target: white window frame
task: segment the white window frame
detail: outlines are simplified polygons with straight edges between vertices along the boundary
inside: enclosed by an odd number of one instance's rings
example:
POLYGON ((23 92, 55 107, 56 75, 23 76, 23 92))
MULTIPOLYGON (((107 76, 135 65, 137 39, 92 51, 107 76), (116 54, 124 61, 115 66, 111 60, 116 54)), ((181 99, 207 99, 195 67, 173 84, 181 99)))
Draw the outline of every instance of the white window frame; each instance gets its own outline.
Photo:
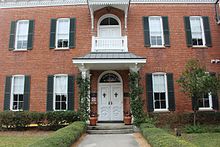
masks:
POLYGON ((67 111, 68 109, 68 75, 66 74, 56 74, 55 76, 54 74, 54 78, 53 82, 54 80, 53 87, 53 110, 56 111, 67 111), (55 104, 56 106, 56 96, 55 92, 56 82, 56 77, 58 77, 59 76, 65 76, 67 78, 66 82, 67 80, 66 86, 67 84, 66 91, 67 89, 66 94, 66 110, 58 110, 54 109, 56 108, 55 104))
MULTIPOLYGON (((13 109, 14 95, 14 81, 15 77, 23 77, 24 87, 25 89, 25 75, 14 75, 12 76, 11 85, 11 91, 10 96, 11 94, 10 99, 10 110, 13 111, 23 111, 23 109, 13 109)), ((24 103, 24 97, 23 98, 23 105, 24 103)), ((24 96, 24 91, 23 90, 23 94, 24 96)))
POLYGON ((152 77, 153 91, 153 102, 154 112, 164 112, 169 111, 168 108, 169 108, 168 97, 167 81, 167 77, 166 73, 160 72, 154 72, 156 73, 152 73, 152 77), (166 108, 162 109, 155 109, 155 103, 154 88, 154 76, 156 75, 163 75, 164 76, 165 88, 166 91, 165 92, 166 108))
POLYGON ((70 32, 69 34, 70 30, 70 18, 59 18, 58 20, 57 18, 56 24, 57 28, 56 26, 56 39, 55 43, 57 43, 55 45, 56 49, 62 49, 60 50, 65 49, 69 49, 69 45, 70 41, 69 38, 70 32), (58 35, 59 25, 59 21, 61 21, 62 20, 68 20, 69 24, 68 22, 68 46, 66 47, 58 47, 58 35))
POLYGON ((208 96, 209 100, 209 107, 199 107, 199 110, 213 110, 213 105, 212 98, 212 94, 210 93, 208 93, 209 97, 208 96))
MULTIPOLYGON (((192 45, 194 47, 206 47, 206 42, 204 29, 203 18, 200 16, 190 16, 190 28, 191 26, 191 18, 199 18, 200 19, 200 23, 202 32, 202 35, 203 45, 193 45, 193 42, 192 45)), ((192 36, 192 28, 191 30, 191 38, 192 36)), ((192 39, 193 39, 193 38, 192 37, 192 39)))
POLYGON ((165 43, 164 38, 164 33, 163 24, 162 17, 160 16, 149 16, 148 21, 149 19, 149 29, 150 43, 150 47, 154 47, 152 48, 157 47, 165 47, 165 45, 164 41, 165 43), (151 36, 150 20, 152 18, 159 18, 160 20, 161 25, 161 29, 162 33, 161 32, 162 45, 152 45, 151 36))
MULTIPOLYGON (((16 22, 16 27, 15 40, 15 48, 14 46, 16 52, 17 51, 24 51, 28 49, 26 48, 24 49, 18 49, 17 46, 18 37, 18 33, 19 29, 18 31, 19 25, 21 22, 28 22, 28 26, 27 30, 29 31, 29 24, 30 24, 29 20, 20 20, 16 22)), ((27 34, 27 46, 28 48, 28 32, 27 34)))

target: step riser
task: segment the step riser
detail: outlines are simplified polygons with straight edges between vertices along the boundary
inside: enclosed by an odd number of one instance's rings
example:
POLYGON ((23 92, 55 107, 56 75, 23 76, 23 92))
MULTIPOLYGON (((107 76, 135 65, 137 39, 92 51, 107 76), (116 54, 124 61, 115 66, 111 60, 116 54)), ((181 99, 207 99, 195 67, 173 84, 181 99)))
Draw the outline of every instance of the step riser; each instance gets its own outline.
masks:
POLYGON ((135 132, 133 130, 129 129, 127 130, 87 130, 87 133, 90 134, 129 134, 135 132))
POLYGON ((120 130, 129 129, 133 129, 133 127, 131 126, 117 127, 109 127, 95 126, 88 126, 87 129, 90 130, 120 130))

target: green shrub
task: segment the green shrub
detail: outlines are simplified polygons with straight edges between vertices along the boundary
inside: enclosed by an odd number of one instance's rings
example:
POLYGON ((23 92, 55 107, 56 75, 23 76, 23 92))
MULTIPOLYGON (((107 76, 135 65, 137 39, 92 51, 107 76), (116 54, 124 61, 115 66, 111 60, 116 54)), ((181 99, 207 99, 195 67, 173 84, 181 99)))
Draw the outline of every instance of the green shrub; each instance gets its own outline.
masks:
POLYGON ((205 133, 206 131, 204 128, 199 125, 193 126, 195 125, 187 125, 184 129, 186 133, 205 133))
POLYGON ((191 143, 187 142, 172 135, 167 133, 167 132, 161 129, 157 128, 151 128, 145 127, 144 128, 145 124, 141 124, 141 128, 140 128, 143 135, 148 141, 152 147, 195 147, 195 145, 191 143))
POLYGON ((46 119, 45 113, 41 112, 30 112, 32 123, 39 125, 37 126, 42 126, 44 123, 46 119))
POLYGON ((47 137, 41 140, 39 140, 34 143, 29 146, 31 147, 65 147, 70 146, 85 132, 86 128, 86 123, 82 122, 75 122, 64 128, 60 129, 47 137))

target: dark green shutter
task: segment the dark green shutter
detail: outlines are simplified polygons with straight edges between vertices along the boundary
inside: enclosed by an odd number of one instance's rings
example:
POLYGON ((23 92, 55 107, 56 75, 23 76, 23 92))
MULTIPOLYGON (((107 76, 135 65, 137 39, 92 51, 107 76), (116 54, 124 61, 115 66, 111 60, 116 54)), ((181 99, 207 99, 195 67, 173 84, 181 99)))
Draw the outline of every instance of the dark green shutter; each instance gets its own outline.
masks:
POLYGON ((210 28, 209 17, 205 16, 202 17, 203 19, 204 32, 205 36, 206 46, 211 47, 212 46, 212 42, 210 28))
POLYGON ((9 45, 9 50, 14 50, 15 46, 15 39, 16 33, 15 35, 16 31, 16 21, 12 21, 11 24, 10 34, 9 45))
POLYGON ((30 98, 30 76, 25 76, 24 91, 24 105, 23 110, 29 110, 30 98))
POLYGON ((71 18, 70 21, 69 38, 69 48, 75 48, 76 44, 76 18, 71 18))
POLYGON ((68 77, 68 110, 74 110, 74 76, 70 75, 68 77))
POLYGON ((33 41, 34 27, 34 20, 29 20, 29 25, 28 36, 28 40, 27 49, 30 50, 32 49, 33 45, 33 41))
POLYGON ((143 21, 144 35, 144 43, 145 47, 149 47, 150 45, 150 37, 149 22, 148 17, 143 17, 143 21))
POLYGON ((191 47, 192 45, 192 37, 191 30, 190 21, 190 17, 189 16, 185 16, 184 19, 185 26, 186 38, 186 42, 188 47, 191 47))
POLYGON ((50 49, 54 49, 55 48, 56 36, 56 24, 57 20, 55 19, 51 19, 51 23, 50 36, 50 49))
POLYGON ((173 74, 171 73, 167 73, 167 79, 168 93, 168 103, 169 109, 168 107, 169 111, 175 111, 175 100, 174 89, 173 74))
POLYGON ((54 76, 53 75, 49 75, 48 77, 47 90, 47 111, 53 111, 53 90, 54 80, 54 76))
POLYGON ((170 37, 169 28, 168 17, 167 16, 163 16, 162 19, 163 23, 163 27, 164 39, 164 45, 167 47, 171 46, 170 45, 170 37))
MULTIPOLYGON (((213 109, 215 110, 219 110, 219 104, 217 91, 216 93, 212 93, 212 99, 213 109)), ((216 73, 213 72, 209 74, 212 76, 216 76, 216 73)))
POLYGON ((12 80, 11 76, 7 76, 5 82, 5 88, 4 103, 4 110, 10 110, 10 104, 11 90, 11 78, 12 80))
POLYGON ((197 101, 195 97, 192 97, 192 110, 196 109, 197 111, 198 109, 198 105, 197 101))
POLYGON ((148 73, 146 75, 146 92, 148 100, 148 110, 149 112, 153 112, 154 110, 154 109, 153 102, 154 104, 153 99, 153 87, 152 78, 152 74, 148 73))

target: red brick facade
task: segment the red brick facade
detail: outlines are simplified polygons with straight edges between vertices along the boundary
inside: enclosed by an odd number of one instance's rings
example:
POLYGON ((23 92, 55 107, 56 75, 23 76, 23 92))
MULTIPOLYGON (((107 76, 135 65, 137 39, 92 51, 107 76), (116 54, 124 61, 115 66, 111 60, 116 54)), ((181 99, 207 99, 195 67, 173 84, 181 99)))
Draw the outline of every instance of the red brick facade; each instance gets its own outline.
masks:
MULTIPOLYGON (((30 111, 46 111, 47 83, 47 76, 57 74, 69 74, 77 76, 79 72, 78 68, 72 63, 72 58, 83 56, 91 52, 92 41, 91 24, 91 20, 89 10, 87 5, 81 5, 77 6, 66 6, 46 7, 22 8, 0 9, 0 69, 0 110, 3 111, 4 103, 5 77, 8 75, 22 74, 31 76, 30 93, 30 111), (57 50, 49 49, 50 29, 50 22, 51 18, 71 18, 76 17, 76 48, 67 50, 57 50), (29 20, 35 20, 33 50, 15 52, 8 49, 10 30, 10 25, 11 21, 20 20, 22 19, 29 20)), ((129 9, 128 18, 128 25, 127 32, 122 29, 122 34, 127 34, 128 38, 128 51, 147 59, 147 63, 141 68, 140 73, 142 78, 141 83, 144 89, 143 98, 145 111, 147 111, 147 103, 145 75, 147 73, 160 72, 173 73, 174 77, 174 84, 176 112, 192 111, 191 100, 182 93, 176 81, 179 77, 188 59, 195 58, 199 59, 205 66, 209 72, 220 73, 220 66, 217 64, 211 64, 211 59, 215 59, 220 57, 220 43, 219 39, 220 33, 220 27, 216 24, 213 4, 131 4, 129 9), (142 16, 168 16, 169 20, 170 38, 170 47, 154 49, 148 47, 144 47, 144 38, 142 16), (184 26, 184 16, 209 16, 210 22, 212 41, 212 47, 204 48, 197 48, 187 47, 184 26)), ((123 27, 124 23, 124 16, 122 10, 114 9, 108 12, 104 9, 95 12, 95 29, 98 20, 103 14, 110 13, 114 14, 120 18, 123 27)), ((97 93, 97 80, 102 71, 95 71, 91 70, 91 92, 97 93)), ((128 76, 129 70, 117 71, 123 78, 123 89, 125 93, 129 93, 128 82, 128 76)), ((75 97, 75 111, 78 107, 78 92, 76 82, 75 83, 75 97)), ((124 109, 128 109, 129 102, 127 97, 124 97, 124 109)))

